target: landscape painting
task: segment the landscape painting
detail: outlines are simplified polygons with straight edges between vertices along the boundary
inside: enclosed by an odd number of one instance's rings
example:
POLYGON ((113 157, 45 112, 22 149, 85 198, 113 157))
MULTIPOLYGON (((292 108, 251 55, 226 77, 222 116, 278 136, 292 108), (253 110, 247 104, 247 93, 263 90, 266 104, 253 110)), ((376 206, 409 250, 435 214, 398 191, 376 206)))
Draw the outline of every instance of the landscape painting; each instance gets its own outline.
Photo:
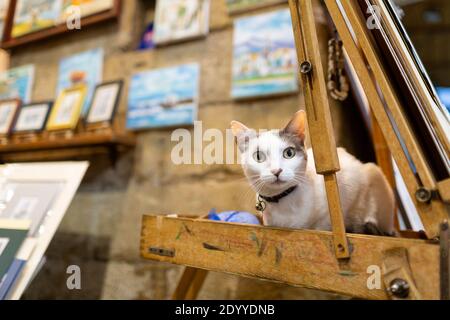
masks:
POLYGON ((290 13, 288 9, 265 14, 237 19, 235 21, 233 57, 232 97, 237 99, 298 92, 297 64, 298 66, 290 13))
POLYGON ((160 44, 207 35, 209 29, 209 8, 210 4, 209 0, 179 0, 163 1, 159 0, 157 3, 155 18, 155 32, 154 37, 155 43, 160 44))
POLYGON ((232 13, 258 8, 274 4, 286 2, 288 0, 226 0, 227 7, 229 12, 232 13))
POLYGON ((31 102, 32 92, 34 81, 35 68, 34 65, 27 65, 19 67, 13 68, 6 71, 0 73, 0 99, 12 99, 19 98, 23 103, 27 103, 31 102))
POLYGON ((58 95, 62 90, 74 87, 74 86, 83 84, 87 86, 88 90, 87 95, 82 111, 82 115, 86 115, 90 105, 96 86, 102 82, 104 49, 98 48, 73 55, 63 59, 60 61, 57 91, 58 95))
POLYGON ((16 38, 30 33, 51 27, 57 24, 61 12, 62 0, 18 0, 14 17, 14 22, 12 30, 12 37, 16 38))
POLYGON ((136 130, 150 128, 173 127, 187 125, 192 125, 197 118, 199 79, 200 68, 198 64, 188 64, 167 68, 154 70, 136 74, 132 78, 129 91, 128 109, 127 118, 127 129, 136 130))

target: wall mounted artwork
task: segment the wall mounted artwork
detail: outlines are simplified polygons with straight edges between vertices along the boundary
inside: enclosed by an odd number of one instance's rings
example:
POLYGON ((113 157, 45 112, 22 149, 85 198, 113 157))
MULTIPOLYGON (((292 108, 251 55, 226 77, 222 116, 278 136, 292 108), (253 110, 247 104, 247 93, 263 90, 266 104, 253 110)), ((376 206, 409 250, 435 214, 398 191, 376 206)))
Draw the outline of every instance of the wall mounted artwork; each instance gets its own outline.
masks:
POLYGON ((80 84, 84 84, 88 87, 87 97, 83 106, 82 115, 86 115, 94 93, 96 86, 102 82, 103 66, 103 62, 104 54, 103 49, 100 48, 91 50, 76 54, 61 60, 59 67, 59 73, 57 89, 57 93, 59 93, 63 90, 80 84))
POLYGON ((263 7, 279 3, 288 2, 285 0, 226 0, 227 7, 229 12, 231 14, 244 11, 263 7))
POLYGON ((149 128, 172 127, 186 125, 192 125, 197 117, 199 82, 200 68, 198 64, 188 64, 169 68, 159 69, 141 73, 135 74, 132 78, 129 91, 127 121, 127 128, 134 130, 149 128))
POLYGON ((155 29, 154 40, 156 44, 161 44, 204 36, 209 32, 209 16, 210 0, 162 0, 164 1, 158 0, 155 15, 155 29))
POLYGON ((83 1, 77 0, 63 0, 61 14, 61 19, 63 21, 75 13, 76 9, 81 15, 81 17, 85 17, 89 16, 108 10, 112 9, 114 6, 114 0, 81 0, 83 1))
POLYGON ((14 68, 0 73, 0 99, 8 99, 19 98, 23 102, 28 104, 31 100, 32 92, 34 81, 35 69, 34 65, 26 65, 20 67, 14 68))
POLYGON ((52 27, 57 24, 61 12, 62 0, 17 0, 12 31, 12 37, 18 37, 44 29, 52 27))
POLYGON ((298 91, 297 66, 297 58, 290 14, 289 10, 285 9, 265 14, 237 19, 235 20, 233 60, 232 97, 237 99, 290 93, 298 91))

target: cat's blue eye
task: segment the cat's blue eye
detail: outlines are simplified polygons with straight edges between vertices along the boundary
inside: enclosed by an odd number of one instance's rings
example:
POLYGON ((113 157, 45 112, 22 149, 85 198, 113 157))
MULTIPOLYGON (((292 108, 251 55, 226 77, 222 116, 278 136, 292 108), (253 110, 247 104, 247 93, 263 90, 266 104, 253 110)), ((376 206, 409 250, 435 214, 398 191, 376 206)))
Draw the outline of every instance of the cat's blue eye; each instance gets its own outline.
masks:
POLYGON ((253 155, 254 160, 259 163, 261 163, 265 161, 266 159, 266 157, 264 153, 260 151, 256 151, 253 155))
POLYGON ((295 148, 291 147, 287 148, 286 148, 283 153, 283 157, 286 159, 291 159, 295 157, 296 153, 296 152, 295 148))

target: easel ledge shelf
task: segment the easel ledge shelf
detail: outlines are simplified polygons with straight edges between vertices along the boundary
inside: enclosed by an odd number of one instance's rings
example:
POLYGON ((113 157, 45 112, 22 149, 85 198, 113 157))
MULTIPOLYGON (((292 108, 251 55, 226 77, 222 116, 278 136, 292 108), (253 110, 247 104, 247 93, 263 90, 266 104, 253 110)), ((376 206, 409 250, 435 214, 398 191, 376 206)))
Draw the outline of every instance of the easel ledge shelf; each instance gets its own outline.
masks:
POLYGON ((173 217, 144 215, 142 222, 142 229, 140 249, 141 258, 188 266, 173 297, 180 299, 195 299, 206 274, 203 270, 214 271, 267 280, 295 286, 320 290, 365 299, 388 299, 389 295, 385 289, 389 282, 390 276, 399 276, 397 272, 405 273, 406 268, 413 277, 410 299, 439 299, 439 244, 430 240, 425 240, 389 237, 379 237, 356 234, 347 235, 353 258, 346 260, 338 260, 335 256, 332 233, 323 231, 295 230, 210 221, 201 218, 173 217), (378 270, 381 278, 377 288, 368 286, 369 276, 378 270), (399 249, 405 251, 408 262, 407 268, 398 267, 401 255, 399 249), (190 278, 185 275, 193 271, 199 271, 190 278))
POLYGON ((66 137, 60 137, 57 139, 50 139, 44 136, 40 137, 32 141, 11 141, 8 143, 0 146, 0 162, 24 162, 46 160, 65 160, 85 158, 93 155, 104 154, 109 154, 113 163, 119 151, 120 152, 132 148, 136 145, 136 139, 134 134, 121 132, 122 133, 109 132, 94 134, 86 132, 87 133, 79 133, 66 137))

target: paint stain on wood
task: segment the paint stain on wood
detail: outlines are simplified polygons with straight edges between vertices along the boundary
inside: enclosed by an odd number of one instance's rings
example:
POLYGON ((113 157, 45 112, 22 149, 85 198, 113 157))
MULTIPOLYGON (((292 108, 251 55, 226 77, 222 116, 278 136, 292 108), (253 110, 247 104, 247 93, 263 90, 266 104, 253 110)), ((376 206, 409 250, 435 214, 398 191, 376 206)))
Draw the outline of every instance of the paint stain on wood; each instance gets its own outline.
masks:
POLYGON ((358 275, 358 274, 350 270, 342 270, 338 272, 339 275, 349 277, 353 277, 358 275))
POLYGON ((182 223, 182 225, 180 227, 176 237, 175 240, 180 240, 182 235, 185 233, 186 233, 190 235, 194 234, 192 232, 185 223, 182 223))
POLYGON ((216 246, 211 245, 207 243, 203 243, 203 247, 208 250, 217 251, 226 251, 216 246))
POLYGON ((281 248, 277 246, 275 248, 275 261, 276 265, 279 265, 282 259, 282 248, 281 248))
POLYGON ((251 241, 255 242, 256 245, 258 250, 257 252, 257 256, 260 257, 261 257, 265 250, 267 245, 266 241, 264 239, 261 241, 254 232, 251 232, 249 237, 251 241))

